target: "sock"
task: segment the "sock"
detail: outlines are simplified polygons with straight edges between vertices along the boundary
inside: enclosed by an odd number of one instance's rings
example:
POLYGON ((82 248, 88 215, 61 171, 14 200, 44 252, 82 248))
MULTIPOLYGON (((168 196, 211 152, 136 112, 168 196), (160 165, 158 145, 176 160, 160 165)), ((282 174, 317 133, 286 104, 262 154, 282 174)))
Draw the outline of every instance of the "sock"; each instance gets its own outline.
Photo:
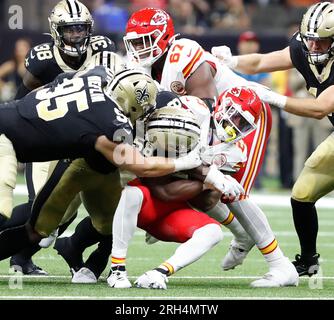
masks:
POLYGON ((247 233, 240 223, 226 205, 220 202, 218 202, 216 206, 212 209, 208 211, 208 215, 212 217, 222 224, 222 225, 230 230, 234 236, 234 240, 238 245, 242 249, 248 251, 254 246, 254 241, 247 233))
POLYGON ((86 248, 87 248, 97 243, 101 240, 101 236, 102 236, 93 226, 91 220, 92 219, 88 216, 78 223, 78 224, 75 229, 75 231, 71 237, 69 237, 71 244, 72 248, 78 252, 82 254, 86 248))
MULTIPOLYGON (((136 229, 137 223, 137 218, 141 208, 143 199, 143 194, 141 190, 137 187, 125 186, 125 188, 123 189, 121 197, 113 219, 113 237, 112 256, 119 260, 121 263, 125 265, 125 260, 127 253, 128 247, 131 240, 136 229)), ((113 264, 118 263, 114 260, 113 264)))
POLYGON ((107 235, 109 236, 101 236, 102 238, 99 243, 97 249, 94 250, 90 255, 85 263, 85 266, 92 271, 95 275, 97 279, 98 279, 106 267, 108 263, 109 257, 111 252, 112 242, 112 235, 107 235))
POLYGON ((4 216, 1 214, 0 215, 0 231, 6 229, 6 227, 3 228, 4 224, 6 223, 8 219, 4 216))
POLYGON ((196 261, 200 258, 214 246, 222 240, 223 236, 221 228, 218 224, 208 224, 196 230, 195 231, 192 236, 189 240, 181 244, 176 250, 173 256, 168 259, 161 265, 157 268, 168 270, 168 275, 170 275, 184 267, 196 261))
POLYGON ((266 217, 262 210, 252 201, 248 198, 246 199, 228 204, 229 207, 237 217, 239 222, 249 235, 254 241, 257 246, 270 266, 275 261, 284 257, 283 253, 279 247, 277 242, 266 217))
POLYGON ((301 202, 297 200, 291 198, 291 202, 293 215, 294 225, 299 239, 301 250, 301 256, 307 258, 314 256, 316 253, 316 244, 318 229, 318 221, 317 212, 315 207, 315 203, 311 202, 301 202))
POLYGON ((268 245, 265 246, 260 248, 261 247, 258 248, 263 255, 266 261, 269 265, 269 267, 273 267, 282 261, 281 259, 284 258, 284 255, 280 248, 276 239, 275 238, 269 242, 268 245))
POLYGON ((9 219, 5 219, 2 224, 2 226, 0 222, 0 230, 5 230, 5 229, 24 225, 27 222, 31 215, 31 210, 32 202, 28 202, 14 207, 11 218, 9 219))
POLYGON ((111 266, 114 267, 121 266, 125 266, 126 264, 126 258, 120 258, 112 256, 111 257, 111 266))
MULTIPOLYGON (((35 243, 30 238, 27 230, 25 225, 16 227, 4 230, 5 231, 0 232, 0 260, 6 259, 24 248, 31 243, 35 243)), ((36 239, 38 244, 40 239, 36 239)))
POLYGON ((59 226, 58 231, 58 237, 64 233, 68 227, 76 218, 78 213, 76 212, 68 221, 59 226))
POLYGON ((13 257, 17 263, 18 262, 21 266, 22 265, 29 261, 35 253, 36 253, 42 248, 38 245, 40 244, 33 244, 25 248, 18 253, 16 253, 13 257))

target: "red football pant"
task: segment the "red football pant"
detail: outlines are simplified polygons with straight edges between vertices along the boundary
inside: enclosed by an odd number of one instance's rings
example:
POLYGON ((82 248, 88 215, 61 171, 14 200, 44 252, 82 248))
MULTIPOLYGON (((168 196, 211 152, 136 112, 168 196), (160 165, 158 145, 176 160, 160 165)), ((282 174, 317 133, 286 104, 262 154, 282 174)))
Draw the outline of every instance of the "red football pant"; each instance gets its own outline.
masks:
POLYGON ((138 217, 137 226, 146 231, 159 240, 183 243, 190 239, 193 235, 194 231, 208 224, 219 224, 218 222, 204 213, 194 210, 185 202, 165 202, 155 198, 151 194, 149 189, 145 186, 140 184, 139 180, 130 181, 129 185, 136 186, 143 192, 143 201, 141 210, 138 217))

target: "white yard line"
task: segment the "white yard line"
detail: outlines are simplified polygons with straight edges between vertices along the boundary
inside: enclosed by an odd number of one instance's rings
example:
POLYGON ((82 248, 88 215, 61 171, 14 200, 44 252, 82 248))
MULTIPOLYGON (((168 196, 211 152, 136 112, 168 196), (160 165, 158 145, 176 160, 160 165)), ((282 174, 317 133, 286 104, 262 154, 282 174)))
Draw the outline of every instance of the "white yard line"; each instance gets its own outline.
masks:
MULTIPOLYGON (((172 276, 171 279, 179 280, 188 279, 206 279, 211 280, 209 279, 215 280, 219 279, 223 280, 234 279, 257 279, 261 277, 261 275, 255 276, 249 275, 251 276, 172 276)), ((71 279, 71 276, 60 275, 46 276, 30 275, 21 276, 24 278, 22 279, 42 279, 40 280, 49 279, 71 279)), ((15 273, 15 274, 4 275, 0 275, 0 279, 4 279, 12 277, 18 277, 19 275, 15 273)), ((324 276, 320 277, 317 277, 317 279, 328 280, 334 280, 334 276, 324 276)), ((300 278, 300 280, 305 280, 309 281, 310 278, 306 277, 302 277, 304 278, 300 278)), ((136 279, 139 275, 137 276, 130 276, 127 278, 132 279, 136 279)), ((103 277, 102 277, 99 279, 103 281, 107 279, 103 277)))

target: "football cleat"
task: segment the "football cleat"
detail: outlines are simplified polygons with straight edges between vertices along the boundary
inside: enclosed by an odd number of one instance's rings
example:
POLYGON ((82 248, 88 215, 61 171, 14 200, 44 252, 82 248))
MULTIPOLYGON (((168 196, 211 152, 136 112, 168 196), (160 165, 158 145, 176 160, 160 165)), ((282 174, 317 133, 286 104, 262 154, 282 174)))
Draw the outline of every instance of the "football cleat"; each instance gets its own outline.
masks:
POLYGON ((294 265, 290 262, 288 258, 284 257, 284 262, 279 264, 275 267, 271 268, 268 273, 267 273, 261 278, 252 282, 250 287, 257 288, 268 288, 277 287, 294 286, 298 286, 299 281, 299 277, 294 265))
POLYGON ((82 267, 82 268, 77 271, 76 271, 73 269, 71 269, 72 277, 71 283, 82 284, 93 284, 97 283, 97 279, 93 272, 89 269, 85 267, 82 267))
POLYGON ((71 269, 73 269, 76 271, 80 270, 84 265, 82 254, 74 250, 71 245, 71 239, 67 237, 62 237, 64 238, 58 238, 55 243, 54 247, 58 253, 60 255, 61 255, 71 269))
POLYGON ((167 285, 168 279, 166 275, 156 270, 151 270, 146 272, 138 278, 135 282, 135 284, 137 288, 156 289, 161 289, 165 290, 167 289, 167 285))
POLYGON ((292 262, 296 269, 300 277, 301 276, 307 275, 310 277, 318 273, 320 265, 319 263, 319 259, 320 255, 316 254, 309 258, 306 258, 298 254, 295 257, 295 261, 292 262))
POLYGON ((243 248, 247 246, 239 245, 235 239, 232 239, 229 249, 229 250, 223 259, 221 263, 221 268, 225 271, 233 269, 237 266, 242 264, 247 255, 254 244, 253 240, 249 250, 247 250, 243 248))
POLYGON ((125 266, 118 266, 116 267, 112 267, 108 276, 107 281, 109 286, 113 288, 131 288, 132 286, 129 280, 128 281, 127 273, 125 269, 125 266))
POLYGON ((21 259, 19 262, 17 258, 16 260, 16 256, 12 256, 10 260, 10 267, 14 269, 15 272, 20 272, 25 275, 29 275, 44 276, 49 274, 44 270, 36 265, 35 265, 31 259, 23 261, 21 259))

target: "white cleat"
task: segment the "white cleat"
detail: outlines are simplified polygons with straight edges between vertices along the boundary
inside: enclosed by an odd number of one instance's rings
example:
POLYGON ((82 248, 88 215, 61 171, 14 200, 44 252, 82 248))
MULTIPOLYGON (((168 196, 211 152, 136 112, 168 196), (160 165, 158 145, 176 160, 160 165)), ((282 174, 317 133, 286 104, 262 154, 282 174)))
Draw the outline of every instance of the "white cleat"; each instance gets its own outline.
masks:
POLYGON ((72 278, 71 283, 82 284, 93 284, 97 283, 97 279, 93 272, 89 269, 85 267, 83 267, 76 272, 72 269, 71 270, 72 274, 72 278))
POLYGON ((131 288, 132 286, 129 280, 128 281, 127 273, 125 270, 123 271, 116 269, 115 270, 111 269, 110 273, 107 279, 107 282, 110 287, 115 288, 120 288, 122 289, 127 288, 131 288))
POLYGON ((280 264, 273 268, 261 278, 252 282, 250 287, 257 288, 268 288, 277 287, 294 286, 298 286, 299 280, 299 276, 294 266, 287 258, 283 258, 285 259, 284 263, 280 264))
POLYGON ((153 289, 161 289, 165 290, 167 289, 167 285, 168 279, 166 275, 156 270, 151 270, 146 272, 138 278, 135 282, 136 287, 140 288, 153 289))
POLYGON ((235 268, 236 266, 241 265, 252 247, 254 246, 253 242, 250 244, 246 246, 242 245, 239 245, 233 238, 230 245, 229 250, 223 259, 221 263, 221 266, 224 271, 230 270, 235 268), (250 248, 248 250, 244 249, 246 247, 250 248))

